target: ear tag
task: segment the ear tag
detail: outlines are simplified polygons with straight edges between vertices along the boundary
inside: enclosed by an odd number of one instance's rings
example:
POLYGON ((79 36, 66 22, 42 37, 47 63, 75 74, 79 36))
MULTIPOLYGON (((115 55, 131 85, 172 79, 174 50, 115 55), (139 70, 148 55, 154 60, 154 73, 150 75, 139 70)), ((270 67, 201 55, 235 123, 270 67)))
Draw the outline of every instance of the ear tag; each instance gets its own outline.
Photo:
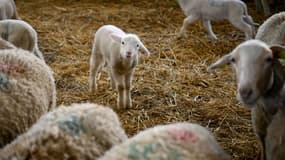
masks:
POLYGON ((285 59, 285 50, 281 52, 280 51, 279 58, 281 59, 285 59))

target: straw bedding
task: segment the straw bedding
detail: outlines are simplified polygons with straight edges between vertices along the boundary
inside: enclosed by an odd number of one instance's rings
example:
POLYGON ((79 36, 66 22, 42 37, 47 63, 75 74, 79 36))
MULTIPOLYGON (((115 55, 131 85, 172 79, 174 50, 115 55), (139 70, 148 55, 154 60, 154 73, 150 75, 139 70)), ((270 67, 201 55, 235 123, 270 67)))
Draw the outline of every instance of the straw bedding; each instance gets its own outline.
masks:
MULTIPOLYGON (((175 1, 167 0, 144 0, 138 1, 120 0, 26 0, 24 1, 16 1, 20 17, 30 23, 38 32, 40 49, 43 53, 47 62, 55 72, 55 76, 57 88, 58 103, 67 105, 76 102, 93 102, 114 107, 116 106, 116 92, 109 89, 108 72, 102 72, 98 85, 98 91, 92 94, 88 92, 88 80, 89 60, 95 31, 103 24, 111 24, 116 25, 125 31, 139 34, 146 47, 154 54, 147 58, 142 56, 135 72, 132 91, 133 103, 133 109, 123 110, 117 110, 123 125, 129 135, 134 135, 139 131, 158 124, 167 124, 173 122, 187 121, 194 122, 207 127, 212 131, 219 142, 234 159, 253 159, 258 151, 256 140, 250 122, 250 112, 239 104, 236 99, 235 78, 230 69, 226 68, 211 74, 206 72, 206 67, 220 56, 229 52, 244 39, 243 33, 234 28, 228 21, 213 22, 213 29, 220 41, 212 43, 200 23, 195 23, 189 27, 189 37, 185 39, 177 39, 176 35, 182 24, 184 15, 175 1)), ((261 23, 265 18, 255 12, 254 6, 251 2, 248 7, 250 13, 257 22, 261 23)))

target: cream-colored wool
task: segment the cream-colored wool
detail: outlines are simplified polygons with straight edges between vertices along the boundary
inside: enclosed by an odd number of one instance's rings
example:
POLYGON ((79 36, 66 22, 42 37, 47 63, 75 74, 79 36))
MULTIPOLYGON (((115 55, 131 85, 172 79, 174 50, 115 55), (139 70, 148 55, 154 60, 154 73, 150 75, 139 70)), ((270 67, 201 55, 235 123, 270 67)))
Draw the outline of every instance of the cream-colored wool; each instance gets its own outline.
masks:
POLYGON ((55 84, 51 69, 46 64, 31 53, 21 49, 5 49, 0 51, 0 147, 10 142, 33 125, 40 117, 54 107, 56 103, 56 93, 55 84))
POLYGON ((231 158, 219 145, 215 139, 210 132, 206 129, 196 124, 186 123, 175 123, 177 124, 164 125, 154 127, 141 132, 123 143, 112 148, 111 150, 107 151, 103 157, 99 158, 99 160, 157 160, 155 159, 164 160, 227 160, 231 158))
POLYGON ((3 39, 8 41, 10 42, 17 47, 22 49, 27 50, 33 53, 38 57, 44 61, 44 58, 38 46, 38 38, 37 33, 33 27, 29 24, 27 22, 20 20, 8 19, 6 20, 1 20, 0 23, 0 34, 3 39))
POLYGON ((276 14, 275 14, 267 19, 258 29, 255 39, 261 40, 268 44, 269 45, 276 44, 285 45, 285 12, 281 12, 276 14))
POLYGON ((127 137, 124 131, 121 127, 117 114, 110 108, 94 104, 85 103, 87 104, 74 104, 70 106, 61 106, 57 109, 52 111, 41 117, 39 121, 26 133, 20 136, 13 142, 5 147, 0 153, 0 160, 6 160, 10 159, 17 160, 44 160, 48 159, 53 160, 62 160, 66 159, 79 160, 93 160, 100 156, 114 145, 118 144, 127 139, 127 137))
POLYGON ((9 42, 5 40, 0 37, 0 49, 15 49, 16 47, 12 44, 9 42))
POLYGON ((16 7, 14 0, 0 0, 0 20, 7 19, 19 19, 19 18, 16 7))

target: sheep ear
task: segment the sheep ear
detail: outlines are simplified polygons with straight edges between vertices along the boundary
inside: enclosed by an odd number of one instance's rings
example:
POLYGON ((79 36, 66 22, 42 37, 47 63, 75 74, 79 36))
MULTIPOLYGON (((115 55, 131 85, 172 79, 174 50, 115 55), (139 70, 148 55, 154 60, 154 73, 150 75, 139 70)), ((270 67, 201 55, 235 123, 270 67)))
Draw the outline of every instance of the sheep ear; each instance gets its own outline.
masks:
POLYGON ((210 72, 214 70, 215 69, 220 68, 226 65, 229 65, 230 64, 230 60, 231 54, 226 54, 228 55, 225 55, 219 59, 214 63, 210 65, 207 69, 208 72, 210 72))
POLYGON ((285 59, 285 46, 277 45, 274 45, 270 46, 270 48, 275 59, 276 58, 285 59))
POLYGON ((148 49, 144 46, 142 42, 139 42, 140 49, 141 49, 143 54, 148 57, 149 55, 150 57, 150 53, 148 49))
POLYGON ((113 40, 118 43, 121 43, 122 36, 118 34, 114 33, 113 32, 110 36, 112 39, 113 40))

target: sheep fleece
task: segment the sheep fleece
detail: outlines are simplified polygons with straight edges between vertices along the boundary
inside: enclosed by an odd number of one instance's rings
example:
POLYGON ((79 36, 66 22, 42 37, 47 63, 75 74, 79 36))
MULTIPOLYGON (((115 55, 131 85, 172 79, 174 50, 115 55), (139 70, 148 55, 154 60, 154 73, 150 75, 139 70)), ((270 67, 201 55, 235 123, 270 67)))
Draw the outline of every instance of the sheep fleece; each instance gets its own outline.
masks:
POLYGON ((31 53, 21 49, 7 49, 5 50, 0 50, 0 132, 0 147, 12 141, 18 135, 24 132, 34 124, 42 115, 55 106, 56 101, 55 88, 55 84, 51 69, 43 62, 31 53))
POLYGON ((229 160, 230 158, 219 145, 213 136, 204 128, 198 125, 189 123, 178 123, 162 126, 157 126, 153 128, 148 129, 131 138, 123 143, 114 147, 103 155, 99 160, 152 160, 156 159, 163 160, 229 160))
POLYGON ((26 133, 19 137, 13 142, 0 151, 0 160, 6 160, 10 159, 17 160, 43 160, 47 159, 56 160, 70 159, 75 160, 93 160, 100 156, 114 145, 119 143, 127 139, 125 132, 121 127, 117 114, 109 108, 93 104, 74 104, 71 106, 61 106, 57 109, 41 117, 39 121, 26 133))

